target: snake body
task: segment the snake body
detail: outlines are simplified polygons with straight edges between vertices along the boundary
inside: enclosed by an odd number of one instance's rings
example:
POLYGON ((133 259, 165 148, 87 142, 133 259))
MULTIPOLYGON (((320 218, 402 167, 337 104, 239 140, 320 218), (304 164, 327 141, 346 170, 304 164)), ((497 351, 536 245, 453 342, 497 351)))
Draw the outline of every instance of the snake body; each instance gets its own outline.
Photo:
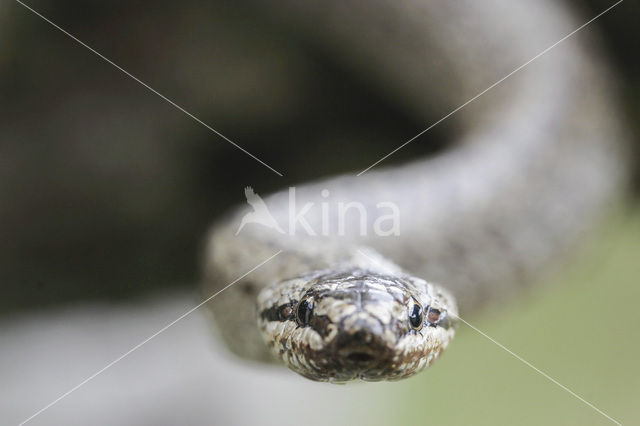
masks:
MULTIPOLYGON (((308 226, 282 232, 253 223, 236 233, 247 208, 242 206, 214 225, 207 239, 204 293, 213 294, 275 253, 282 252, 231 287, 209 305, 226 345, 236 354, 256 361, 278 360, 305 377, 318 381, 391 380, 407 377, 430 365, 452 341, 459 308, 464 313, 488 304, 499 307, 509 295, 536 276, 595 222, 609 202, 615 197, 625 176, 623 165, 625 130, 618 117, 607 71, 581 36, 574 36, 448 119, 456 123, 459 137, 446 152, 397 167, 377 166, 359 176, 347 174, 295 187, 296 206, 313 205, 303 216, 308 226), (373 219, 380 216, 380 203, 397 206, 400 216, 398 235, 361 234, 362 213, 373 219), (342 215, 335 206, 356 201, 363 209, 342 215)), ((510 1, 321 1, 271 1, 267 6, 295 31, 327 49, 400 102, 419 118, 424 110, 449 112, 580 25, 562 6, 550 0, 510 1)), ((292 192, 285 190, 265 198, 264 203, 282 229, 296 224, 291 217, 292 192)))

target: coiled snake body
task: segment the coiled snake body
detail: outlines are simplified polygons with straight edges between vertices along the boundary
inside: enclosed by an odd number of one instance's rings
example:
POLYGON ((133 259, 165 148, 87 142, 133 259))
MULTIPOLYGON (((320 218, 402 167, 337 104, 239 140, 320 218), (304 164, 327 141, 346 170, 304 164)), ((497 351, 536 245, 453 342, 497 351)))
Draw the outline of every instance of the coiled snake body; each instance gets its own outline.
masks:
MULTIPOLYGON (((396 168, 375 167, 360 176, 346 175, 295 187, 296 206, 314 203, 304 217, 315 236, 302 227, 282 232, 252 223, 235 235, 247 208, 240 208, 213 227, 206 247, 205 292, 211 295, 281 249, 281 253, 230 288, 210 306, 214 318, 228 347, 238 355, 255 360, 279 359, 296 372, 314 380, 340 382, 353 379, 390 380, 411 376, 432 363, 452 340, 456 315, 489 303, 497 307, 507 296, 536 274, 592 224, 624 179, 620 142, 625 136, 609 91, 607 73, 576 35, 453 116, 459 128, 459 140, 445 153, 396 168), (398 236, 361 235, 361 214, 376 218, 381 202, 397 206, 400 216, 398 236), (332 206, 356 201, 365 211, 341 216, 332 206), (339 230, 340 220, 348 222, 339 230)), ((278 1, 267 4, 299 31, 330 49, 347 64, 401 100, 416 114, 431 109, 449 112, 580 25, 554 1, 373 1, 278 1)), ((290 224, 291 192, 285 191, 264 198, 272 216, 284 230, 290 224)))

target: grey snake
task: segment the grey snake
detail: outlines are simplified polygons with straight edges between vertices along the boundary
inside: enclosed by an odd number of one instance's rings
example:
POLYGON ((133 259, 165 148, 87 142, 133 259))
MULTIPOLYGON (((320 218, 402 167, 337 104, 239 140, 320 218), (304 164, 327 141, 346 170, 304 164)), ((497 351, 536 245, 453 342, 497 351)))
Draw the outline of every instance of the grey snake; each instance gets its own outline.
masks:
MULTIPOLYGON (((275 253, 280 253, 210 302, 210 312, 229 350, 251 360, 280 362, 309 379, 340 383, 355 379, 371 381, 401 379, 417 373, 437 359, 453 339, 458 309, 462 315, 487 305, 498 308, 569 249, 595 223, 623 186, 626 131, 617 113, 610 72, 599 59, 592 38, 580 32, 450 117, 458 132, 446 152, 397 167, 379 165, 356 177, 356 172, 295 186, 295 204, 313 206, 304 215, 305 224, 291 231, 291 190, 284 190, 263 199, 279 229, 249 223, 237 232, 248 207, 239 207, 211 227, 204 257, 204 294, 213 294, 275 253), (392 235, 361 231, 361 217, 380 217, 380 203, 397 206, 400 218, 397 232, 392 235), (348 214, 333 207, 355 202, 360 206, 348 214)), ((451 111, 580 25, 560 3, 549 0, 433 1, 420 0, 286 1, 263 2, 265 7, 286 26, 335 54, 336 58, 393 97, 415 116, 427 118, 423 111, 451 111)))

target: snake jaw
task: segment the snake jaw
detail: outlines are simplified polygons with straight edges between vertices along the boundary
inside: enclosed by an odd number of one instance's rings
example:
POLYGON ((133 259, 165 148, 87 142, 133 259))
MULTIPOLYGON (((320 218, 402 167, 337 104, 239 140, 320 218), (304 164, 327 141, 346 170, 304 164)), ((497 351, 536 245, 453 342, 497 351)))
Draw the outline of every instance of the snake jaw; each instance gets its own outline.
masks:
POLYGON ((417 278, 407 276, 397 277, 357 268, 349 268, 338 272, 325 273, 321 271, 278 283, 264 289, 258 297, 260 314, 258 324, 263 336, 272 353, 294 371, 312 380, 341 383, 357 379, 366 381, 395 380, 411 376, 434 362, 448 345, 455 333, 450 321, 428 322, 426 312, 438 312, 438 318, 446 319, 448 313, 457 314, 454 299, 435 286, 417 278), (418 330, 410 324, 409 314, 416 301, 426 308, 422 326, 418 330), (292 313, 291 306, 299 305, 302 300, 306 301, 305 309, 313 305, 313 312, 302 319, 292 313))

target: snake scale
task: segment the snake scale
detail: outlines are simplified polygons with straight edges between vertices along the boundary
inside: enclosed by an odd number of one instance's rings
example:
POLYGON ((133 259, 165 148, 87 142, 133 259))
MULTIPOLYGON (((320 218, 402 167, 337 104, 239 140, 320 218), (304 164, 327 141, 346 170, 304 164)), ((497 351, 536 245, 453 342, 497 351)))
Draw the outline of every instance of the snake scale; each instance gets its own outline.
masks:
MULTIPOLYGON (((448 119, 456 125, 458 135, 445 152, 393 168, 382 163, 358 176, 354 173, 309 183, 265 197, 264 201, 279 230, 252 223, 237 231, 247 207, 238 208, 215 224, 207 238, 204 273, 204 294, 214 294, 275 253, 280 253, 210 302, 210 311, 229 349, 242 357, 261 361, 278 360, 308 379, 338 383, 359 379, 368 381, 401 379, 419 372, 436 360, 453 339, 457 315, 488 306, 498 307, 569 248, 593 224, 619 192, 625 177, 623 140, 627 137, 615 105, 609 72, 601 63, 587 33, 573 36, 448 119), (370 219, 380 215, 380 203, 396 206, 399 213, 398 231, 390 236, 361 230, 363 213, 370 219), (312 205, 298 224, 291 217, 291 203, 312 205), (341 216, 334 206, 356 201, 362 208, 341 216)), ((394 98, 417 117, 427 118, 423 111, 449 112, 580 25, 561 4, 550 0, 432 1, 428 0, 276 1, 264 5, 285 25, 324 48, 367 81, 394 98)))

